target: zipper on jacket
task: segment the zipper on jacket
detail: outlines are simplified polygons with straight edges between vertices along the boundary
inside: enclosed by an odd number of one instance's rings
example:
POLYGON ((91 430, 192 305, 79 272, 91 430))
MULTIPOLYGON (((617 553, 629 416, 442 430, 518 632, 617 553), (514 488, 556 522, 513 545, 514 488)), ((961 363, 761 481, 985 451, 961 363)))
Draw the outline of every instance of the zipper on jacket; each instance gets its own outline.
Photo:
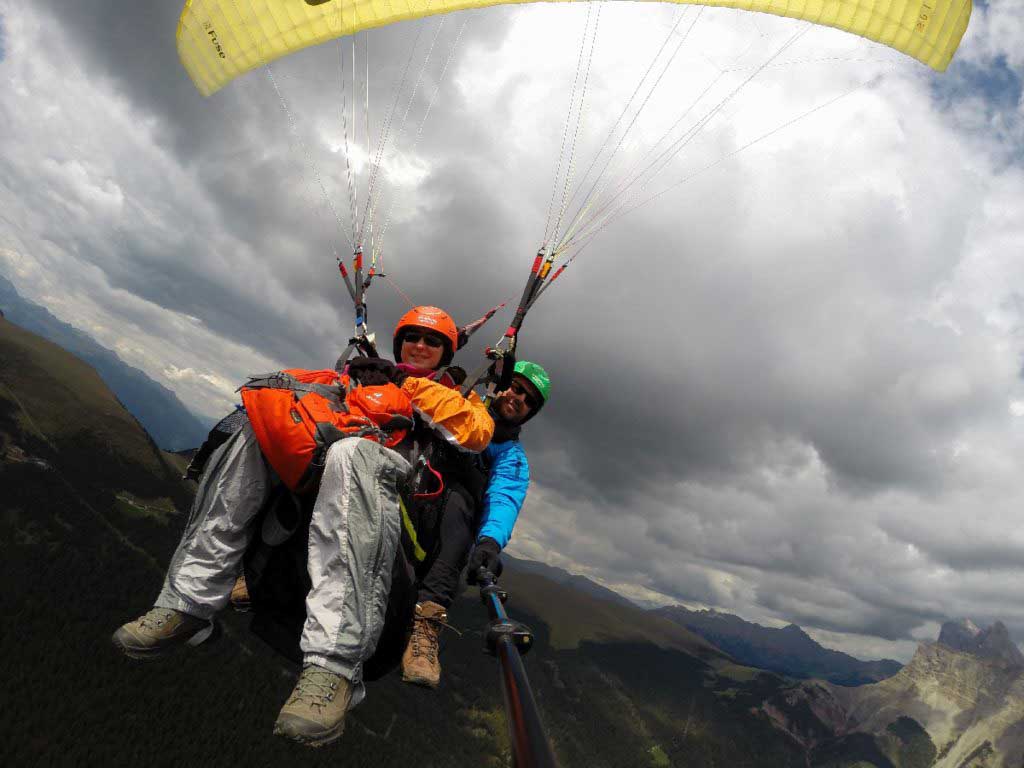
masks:
POLYGON ((377 547, 371 571, 373 582, 376 582, 381 563, 383 551, 385 532, 385 521, 386 515, 383 500, 383 491, 381 494, 381 503, 377 505, 379 509, 378 520, 378 528, 377 547))

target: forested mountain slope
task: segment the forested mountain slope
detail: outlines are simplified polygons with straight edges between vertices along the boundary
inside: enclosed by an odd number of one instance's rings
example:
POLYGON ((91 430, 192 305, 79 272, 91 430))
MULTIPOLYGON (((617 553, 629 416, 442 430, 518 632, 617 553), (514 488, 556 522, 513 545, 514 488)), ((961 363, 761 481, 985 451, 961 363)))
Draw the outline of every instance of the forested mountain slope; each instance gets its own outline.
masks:
POLYGON ((171 390, 155 381, 142 371, 127 364, 114 352, 102 346, 85 333, 57 319, 45 308, 23 299, 15 290, 12 284, 0 275, 0 309, 9 321, 56 344, 92 366, 121 402, 143 425, 161 447, 170 450, 182 450, 196 447, 205 436, 208 428, 171 390))

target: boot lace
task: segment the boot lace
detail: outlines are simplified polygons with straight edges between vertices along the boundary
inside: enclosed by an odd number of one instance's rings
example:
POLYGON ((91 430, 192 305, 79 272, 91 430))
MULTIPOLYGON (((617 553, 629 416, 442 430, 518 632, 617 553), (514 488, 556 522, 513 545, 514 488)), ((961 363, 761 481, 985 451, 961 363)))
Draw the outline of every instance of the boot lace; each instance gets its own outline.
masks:
POLYGON ((174 610, 166 608, 153 608, 139 619, 139 626, 147 628, 158 628, 173 618, 176 612, 174 610))
POLYGON ((306 702, 312 707, 323 707, 333 700, 337 691, 339 675, 312 665, 303 669, 302 673, 291 698, 293 702, 306 702))
POLYGON ((460 636, 463 635, 458 629, 447 622, 447 613, 443 612, 436 615, 426 615, 418 613, 414 616, 411 640, 413 657, 426 656, 432 663, 436 662, 438 653, 438 639, 441 632, 445 628, 450 629, 460 636))

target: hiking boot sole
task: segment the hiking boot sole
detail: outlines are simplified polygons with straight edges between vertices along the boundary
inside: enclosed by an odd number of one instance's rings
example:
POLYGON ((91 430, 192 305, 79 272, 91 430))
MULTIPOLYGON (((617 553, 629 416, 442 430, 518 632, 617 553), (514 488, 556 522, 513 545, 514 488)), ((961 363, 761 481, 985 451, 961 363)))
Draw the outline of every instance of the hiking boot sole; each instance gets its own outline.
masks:
POLYGON ((412 675, 408 675, 403 672, 402 677, 403 682, 428 688, 435 689, 439 687, 440 680, 435 680, 421 676, 412 675))
POLYGON ((293 741, 308 747, 319 748, 331 744, 343 735, 346 720, 342 720, 336 727, 318 734, 309 734, 293 731, 288 727, 275 723, 273 734, 293 741))
POLYGON ((112 638, 114 646, 127 657, 134 660, 147 661, 152 661, 170 654, 174 649, 174 647, 154 648, 148 648, 134 647, 127 644, 116 635, 112 638))
POLYGON ((194 647, 198 646, 210 639, 215 639, 220 636, 220 627, 218 623, 210 621, 209 625, 201 629, 187 639, 159 646, 139 646, 134 644, 132 635, 120 628, 112 635, 112 643, 127 657, 135 660, 150 661, 169 655, 186 645, 194 647))

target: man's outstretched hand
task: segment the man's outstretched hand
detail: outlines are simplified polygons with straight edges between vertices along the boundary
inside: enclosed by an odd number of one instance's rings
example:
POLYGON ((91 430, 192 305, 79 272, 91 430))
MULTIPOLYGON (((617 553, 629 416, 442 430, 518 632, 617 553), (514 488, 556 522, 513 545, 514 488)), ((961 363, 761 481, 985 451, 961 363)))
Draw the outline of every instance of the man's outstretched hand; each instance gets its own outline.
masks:
POLYGON ((475 585, 477 574, 481 568, 485 568, 493 574, 496 579, 502 571, 500 556, 501 548, 495 540, 485 536, 477 542, 470 555, 468 567, 467 582, 475 585))

